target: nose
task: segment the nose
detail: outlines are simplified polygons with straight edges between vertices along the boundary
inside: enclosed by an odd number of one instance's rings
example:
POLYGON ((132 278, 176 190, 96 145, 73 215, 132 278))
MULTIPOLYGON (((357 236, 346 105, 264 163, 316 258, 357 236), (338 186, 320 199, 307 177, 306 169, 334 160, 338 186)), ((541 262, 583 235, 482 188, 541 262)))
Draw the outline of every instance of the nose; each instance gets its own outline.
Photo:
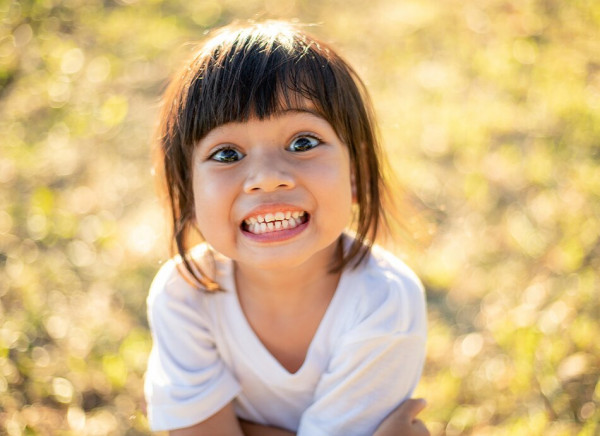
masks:
POLYGON ((247 193, 260 192, 272 192, 281 189, 292 189, 295 185, 295 181, 292 172, 288 167, 284 161, 271 153, 263 156, 256 156, 252 157, 252 163, 248 166, 248 171, 244 185, 244 191, 247 193))

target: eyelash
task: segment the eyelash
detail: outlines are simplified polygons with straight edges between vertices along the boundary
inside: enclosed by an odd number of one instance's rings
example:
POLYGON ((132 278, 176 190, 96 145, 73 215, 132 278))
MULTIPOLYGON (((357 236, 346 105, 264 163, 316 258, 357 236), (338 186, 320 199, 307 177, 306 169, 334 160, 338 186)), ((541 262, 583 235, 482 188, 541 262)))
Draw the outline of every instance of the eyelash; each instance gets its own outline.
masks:
MULTIPOLYGON (((290 143, 286 148, 286 150, 294 152, 301 153, 312 150, 322 144, 322 140, 314 134, 302 133, 293 138, 290 143), (291 146, 298 140, 304 138, 308 138, 312 140, 316 141, 316 144, 310 146, 310 148, 303 150, 290 150, 291 146)), ((236 162, 242 159, 246 156, 241 152, 235 148, 229 145, 225 145, 218 148, 208 156, 208 160, 213 160, 217 162, 224 163, 229 163, 236 162), (238 154, 237 159, 233 160, 229 160, 225 159, 221 160, 217 159, 216 156, 223 151, 232 151, 238 154)))
POLYGON ((236 162, 242 159, 245 155, 238 150, 231 146, 223 146, 218 148, 208 156, 208 160, 213 160, 222 163, 227 163, 236 162), (239 155, 237 156, 242 156, 235 160, 220 160, 216 159, 216 157, 219 153, 225 151, 231 151, 235 152, 239 155))
MULTIPOLYGON (((316 144, 312 145, 309 149, 296 152, 304 152, 309 151, 317 147, 322 144, 322 139, 317 136, 311 133, 312 134, 306 133, 302 133, 293 138, 291 142, 287 148, 289 150, 294 143, 298 140, 304 138, 308 138, 316 141, 316 144)), ((291 150, 289 151, 293 151, 295 150, 291 150)))

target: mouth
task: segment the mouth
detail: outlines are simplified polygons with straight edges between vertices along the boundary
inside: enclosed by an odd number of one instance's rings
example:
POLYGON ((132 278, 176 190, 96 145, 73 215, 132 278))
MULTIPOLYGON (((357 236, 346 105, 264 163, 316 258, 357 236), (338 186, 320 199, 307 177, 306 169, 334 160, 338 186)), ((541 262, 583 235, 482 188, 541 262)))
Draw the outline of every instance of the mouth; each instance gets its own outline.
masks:
POLYGON ((294 229, 300 225, 309 221, 310 215, 304 211, 278 211, 278 212, 262 214, 258 214, 250 216, 243 221, 241 225, 242 230, 256 235, 260 235, 294 229))

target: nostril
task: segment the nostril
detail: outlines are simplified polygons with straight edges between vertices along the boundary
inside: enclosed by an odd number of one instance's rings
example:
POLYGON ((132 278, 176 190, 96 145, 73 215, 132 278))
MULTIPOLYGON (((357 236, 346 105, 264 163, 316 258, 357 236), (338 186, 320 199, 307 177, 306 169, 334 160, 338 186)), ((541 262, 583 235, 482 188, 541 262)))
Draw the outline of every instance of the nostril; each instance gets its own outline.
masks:
POLYGON ((258 192, 260 191, 269 192, 280 189, 291 189, 294 185, 294 181, 290 176, 278 173, 276 174, 261 174, 255 175, 248 179, 245 186, 245 192, 258 192))

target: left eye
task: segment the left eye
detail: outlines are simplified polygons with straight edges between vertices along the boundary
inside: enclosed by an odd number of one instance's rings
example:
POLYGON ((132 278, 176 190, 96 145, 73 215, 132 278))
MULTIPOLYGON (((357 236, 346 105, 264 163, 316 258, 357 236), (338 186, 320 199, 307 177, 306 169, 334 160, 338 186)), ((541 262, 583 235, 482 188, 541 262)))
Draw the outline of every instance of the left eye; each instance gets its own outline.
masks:
POLYGON ((312 149, 319 145, 321 142, 320 140, 314 137, 308 136, 302 136, 295 138, 289 146, 288 150, 296 152, 304 152, 312 149))
POLYGON ((236 162, 243 159, 244 155, 237 150, 232 148, 222 148, 213 153, 210 157, 210 159, 218 162, 225 163, 231 163, 236 162))

